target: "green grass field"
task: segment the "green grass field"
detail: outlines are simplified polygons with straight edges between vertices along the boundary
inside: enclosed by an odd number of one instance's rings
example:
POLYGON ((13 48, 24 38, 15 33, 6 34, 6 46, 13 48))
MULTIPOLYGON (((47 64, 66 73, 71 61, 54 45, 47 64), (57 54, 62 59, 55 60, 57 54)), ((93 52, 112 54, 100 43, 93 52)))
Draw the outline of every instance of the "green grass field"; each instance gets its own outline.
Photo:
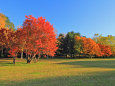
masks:
POLYGON ((38 63, 36 63, 26 64, 26 60, 22 60, 18 59, 15 65, 13 64, 12 63, 12 59, 0 59, 0 86, 115 86, 115 59, 40 59, 38 63))

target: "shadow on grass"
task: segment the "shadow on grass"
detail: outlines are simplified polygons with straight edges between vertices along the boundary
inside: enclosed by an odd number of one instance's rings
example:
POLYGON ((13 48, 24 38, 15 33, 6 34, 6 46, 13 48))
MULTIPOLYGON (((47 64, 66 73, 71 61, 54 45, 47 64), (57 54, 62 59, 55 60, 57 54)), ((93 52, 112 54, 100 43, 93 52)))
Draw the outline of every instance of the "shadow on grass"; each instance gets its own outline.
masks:
POLYGON ((16 64, 13 64, 13 62, 0 62, 0 66, 12 66, 16 65, 17 66, 24 66, 26 64, 28 63, 20 62, 16 62, 16 64))
POLYGON ((84 75, 74 76, 70 76, 54 77, 46 78, 42 79, 44 78, 40 79, 32 79, 19 82, 18 80, 17 82, 15 81, 5 83, 1 83, 0 86, 115 86, 115 71, 110 71, 112 72, 102 72, 94 74, 84 75))
POLYGON ((26 64, 26 63, 25 59, 21 60, 21 59, 16 58, 16 62, 17 63, 13 64, 13 59, 11 58, 0 58, 0 66, 12 66, 17 65, 15 66, 22 65, 26 64))
POLYGON ((95 67, 108 68, 115 68, 115 60, 109 60, 107 61, 78 61, 66 62, 59 63, 57 64, 62 64, 73 65, 77 65, 75 66, 79 65, 85 67, 95 67))

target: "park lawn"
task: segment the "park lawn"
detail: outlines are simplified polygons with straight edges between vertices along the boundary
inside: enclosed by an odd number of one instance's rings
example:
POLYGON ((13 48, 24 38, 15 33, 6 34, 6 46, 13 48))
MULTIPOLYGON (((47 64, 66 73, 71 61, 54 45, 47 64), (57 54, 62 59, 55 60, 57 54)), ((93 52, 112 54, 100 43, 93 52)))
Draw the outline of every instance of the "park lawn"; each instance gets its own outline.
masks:
POLYGON ((12 63, 12 59, 0 59, 0 86, 115 86, 115 59, 111 58, 107 59, 41 59, 36 63, 26 64, 26 60, 22 59, 24 60, 17 59, 16 61, 17 61, 15 65, 13 64, 12 63))

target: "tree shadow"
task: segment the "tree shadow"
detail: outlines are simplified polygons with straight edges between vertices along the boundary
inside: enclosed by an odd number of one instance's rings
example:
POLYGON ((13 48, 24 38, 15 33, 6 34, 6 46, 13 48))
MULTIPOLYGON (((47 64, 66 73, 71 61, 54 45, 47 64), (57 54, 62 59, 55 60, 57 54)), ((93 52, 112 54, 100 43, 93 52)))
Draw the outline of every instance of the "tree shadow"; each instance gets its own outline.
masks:
POLYGON ((4 62, 0 62, 0 66, 3 66, 1 67, 6 66, 15 66, 13 65, 18 66, 23 66, 28 63, 20 62, 16 62, 16 64, 13 64, 13 62, 8 62, 2 61, 4 62))
POLYGON ((115 68, 115 60, 110 60, 104 61, 106 60, 102 60, 98 61, 77 61, 67 62, 57 63, 59 64, 63 64, 72 65, 76 65, 76 68, 78 64, 79 65, 85 67, 94 67, 107 68, 115 68))
POLYGON ((9 66, 13 65, 13 63, 7 62, 0 62, 0 66, 9 66))
POLYGON ((114 86, 115 84, 115 71, 110 71, 112 72, 102 72, 94 74, 85 75, 81 75, 77 76, 78 75, 72 76, 67 76, 55 77, 43 78, 37 79, 33 79, 22 81, 13 81, 9 82, 0 84, 0 86, 4 86, 5 83, 5 85, 6 86, 114 86))

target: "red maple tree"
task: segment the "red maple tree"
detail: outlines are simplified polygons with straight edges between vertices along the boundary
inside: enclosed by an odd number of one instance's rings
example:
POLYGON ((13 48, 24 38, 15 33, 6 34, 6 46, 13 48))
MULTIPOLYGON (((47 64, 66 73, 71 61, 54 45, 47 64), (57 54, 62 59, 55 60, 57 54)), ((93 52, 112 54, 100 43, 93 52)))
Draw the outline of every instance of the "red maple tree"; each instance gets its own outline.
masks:
POLYGON ((106 45, 98 44, 101 50, 101 56, 108 56, 112 55, 111 48, 110 46, 106 45))
POLYGON ((11 47, 15 49, 10 49, 12 50, 19 51, 17 52, 22 52, 26 53, 27 59, 27 63, 28 63, 32 62, 30 61, 35 58, 36 60, 36 55, 39 55, 38 59, 39 57, 40 59, 40 55, 43 54, 47 55, 48 56, 54 56, 56 49, 57 51, 56 42, 56 35, 54 31, 53 25, 51 25, 48 21, 47 22, 45 18, 41 17, 36 18, 31 15, 27 16, 26 15, 26 20, 24 22, 23 26, 21 27, 15 32, 16 36, 16 47, 11 47))

